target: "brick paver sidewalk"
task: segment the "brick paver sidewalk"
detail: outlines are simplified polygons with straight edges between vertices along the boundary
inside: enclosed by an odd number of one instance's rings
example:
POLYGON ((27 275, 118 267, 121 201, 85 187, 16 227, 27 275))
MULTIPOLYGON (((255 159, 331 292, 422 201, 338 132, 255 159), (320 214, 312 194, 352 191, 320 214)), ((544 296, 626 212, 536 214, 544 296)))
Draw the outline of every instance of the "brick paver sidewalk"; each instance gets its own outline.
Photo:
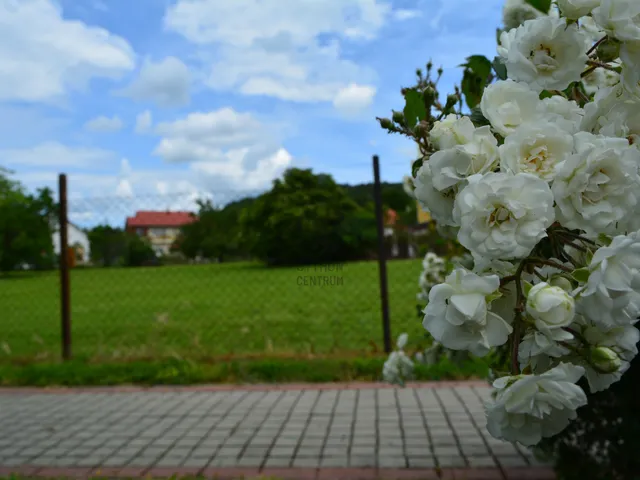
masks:
POLYGON ((485 430, 482 401, 490 392, 483 383, 413 385, 403 389, 374 385, 343 386, 337 385, 274 387, 131 389, 72 390, 55 392, 2 390, 0 394, 0 474, 15 473, 44 476, 62 475, 157 476, 196 474, 225 477, 265 474, 284 478, 371 479, 375 478, 540 479, 554 478, 545 467, 539 466, 529 451, 492 439, 485 430))

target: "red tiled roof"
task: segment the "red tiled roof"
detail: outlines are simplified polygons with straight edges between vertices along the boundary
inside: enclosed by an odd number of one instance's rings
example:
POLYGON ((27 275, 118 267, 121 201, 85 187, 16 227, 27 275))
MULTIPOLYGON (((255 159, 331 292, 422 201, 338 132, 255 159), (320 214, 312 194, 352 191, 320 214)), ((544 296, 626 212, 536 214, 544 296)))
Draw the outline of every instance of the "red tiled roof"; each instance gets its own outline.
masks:
POLYGON ((128 217, 126 221, 126 227, 178 227, 192 223, 197 219, 191 212, 169 211, 138 211, 134 217, 128 217))
POLYGON ((385 224, 386 225, 395 225, 397 221, 398 217, 398 215, 396 211, 392 209, 388 209, 386 213, 385 224))

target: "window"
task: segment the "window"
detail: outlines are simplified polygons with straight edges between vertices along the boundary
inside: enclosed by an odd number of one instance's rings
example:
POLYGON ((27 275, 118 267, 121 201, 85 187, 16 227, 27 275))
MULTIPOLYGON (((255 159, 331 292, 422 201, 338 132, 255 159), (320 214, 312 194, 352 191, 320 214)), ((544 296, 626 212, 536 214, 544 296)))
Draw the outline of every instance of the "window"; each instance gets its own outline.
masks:
POLYGON ((156 237, 163 237, 166 235, 167 231, 167 229, 163 228, 152 228, 151 231, 152 235, 156 237))
POLYGON ((144 232, 145 233, 143 228, 137 228, 136 230, 136 234, 139 236, 144 236, 144 232))

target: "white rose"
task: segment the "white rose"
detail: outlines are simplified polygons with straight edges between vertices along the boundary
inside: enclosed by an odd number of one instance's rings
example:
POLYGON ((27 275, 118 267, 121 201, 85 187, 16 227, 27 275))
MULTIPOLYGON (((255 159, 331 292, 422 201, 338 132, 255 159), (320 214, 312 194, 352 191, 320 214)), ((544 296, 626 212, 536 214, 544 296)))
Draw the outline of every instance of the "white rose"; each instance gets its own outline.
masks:
POLYGON ((487 405, 487 428, 490 434, 496 438, 529 446, 535 445, 543 438, 551 437, 563 430, 577 416, 576 409, 586 404, 587 400, 585 393, 576 383, 584 373, 584 368, 574 365, 562 363, 541 375, 523 375, 499 378, 493 385, 498 391, 495 400, 487 405))
POLYGON ((413 378, 414 365, 410 358, 402 350, 398 350, 391 353, 389 357, 383 366, 383 370, 382 374, 385 381, 392 384, 398 384, 403 385, 405 381, 413 378))
POLYGON ((468 178, 469 184, 459 192, 454 204, 454 218, 460 226, 458 241, 471 252, 491 258, 508 260, 527 256, 538 242, 546 236, 546 230, 553 222, 555 218, 553 206, 554 200, 548 184, 543 180, 533 175, 522 173, 514 175, 503 173, 489 173, 468 178))
POLYGON ((486 87, 481 100, 481 109, 484 116, 490 123, 496 132, 504 136, 511 134, 520 125, 538 116, 540 100, 538 94, 530 89, 526 84, 507 79, 503 81, 498 81, 486 87))
POLYGON ((502 16, 505 29, 509 30, 517 27, 523 24, 525 21, 537 18, 544 14, 523 0, 507 0, 503 8, 502 16))
POLYGON ((601 89, 613 87, 619 83, 622 77, 616 72, 603 68, 597 68, 583 79, 585 90, 589 95, 593 95, 601 89))
MULTIPOLYGON (((623 85, 628 91, 633 92, 639 88, 640 84, 640 41, 635 42, 626 42, 621 45, 620 52, 620 59, 622 63, 622 72, 620 76, 623 85)), ((614 75, 618 75, 614 72, 610 73, 614 75)))
POLYGON ((417 300, 425 302, 428 300, 428 295, 431 288, 435 285, 443 282, 446 271, 446 264, 444 259, 430 252, 428 252, 423 260, 423 271, 420 276, 419 281, 419 286, 421 291, 417 296, 417 300))
POLYGON ((405 175, 403 178, 403 189, 407 195, 413 198, 414 198, 413 192, 414 188, 413 179, 411 176, 405 175))
POLYGON ((632 293, 640 291, 640 235, 637 231, 631 234, 616 236, 610 245, 599 248, 594 254, 588 267, 590 272, 587 283, 580 293, 580 298, 578 302, 578 310, 582 315, 606 328, 634 323, 635 318, 628 315, 636 312, 625 310, 635 298, 632 293))
POLYGON ((503 32, 500 39, 502 45, 497 49, 506 66, 509 78, 527 83, 534 90, 538 92, 545 90, 564 90, 573 82, 580 81, 582 73, 585 69, 588 58, 585 51, 586 35, 574 24, 568 25, 563 18, 542 17, 537 19, 527 21, 521 26, 508 32, 503 32))
POLYGON ((601 5, 593 10, 593 17, 596 23, 609 35, 621 41, 640 41, 640 3, 636 0, 601 0, 601 5))
POLYGON ((503 277, 513 275, 517 269, 517 265, 509 261, 497 259, 491 259, 473 252, 471 254, 473 261, 473 272, 480 274, 495 274, 503 277))
POLYGON ((565 160, 573 151, 573 136, 552 123, 527 123, 521 126, 512 134, 506 137, 504 144, 499 149, 501 171, 514 174, 519 173, 531 173, 550 183, 554 179, 556 165, 565 160))
POLYGON ((452 148, 472 141, 474 132, 476 129, 469 117, 465 116, 459 118, 454 114, 449 114, 441 121, 436 121, 429 134, 430 141, 437 150, 442 150, 452 148))
POLYGON ((497 275, 480 276, 461 268, 455 270, 446 277, 445 283, 433 287, 429 294, 429 302, 425 310, 423 326, 435 339, 445 347, 454 350, 467 350, 478 356, 485 356, 491 348, 506 343, 512 329, 506 321, 490 311, 487 304, 499 289, 500 279, 497 275))
POLYGON ((533 373, 543 372, 552 367, 555 359, 565 356, 570 353, 569 349, 559 343, 569 341, 574 338, 572 334, 561 329, 557 329, 549 332, 549 334, 544 334, 538 331, 532 330, 525 334, 518 348, 518 359, 521 370, 528 366, 532 368, 533 373))
POLYGON ((572 20, 577 20, 584 16, 589 15, 593 9, 600 5, 600 0, 557 0, 558 6, 562 15, 572 20))
POLYGON ((580 132, 574 136, 576 153, 559 165, 552 188, 557 205, 557 216, 562 225, 571 229, 581 229, 591 235, 620 233, 625 230, 625 222, 635 209, 640 181, 637 171, 640 163, 640 150, 630 147, 626 139, 597 136, 584 132, 580 132))
POLYGON ((584 111, 575 101, 567 99, 559 95, 555 95, 540 101, 538 109, 540 118, 555 124, 560 128, 572 134, 576 133, 580 130, 580 125, 584 116, 584 111))
POLYGON ((445 260, 432 252, 427 252, 423 260, 422 264, 424 269, 427 270, 437 269, 440 270, 445 267, 445 260))
POLYGON ((438 225, 448 226, 456 226, 452 215, 455 197, 457 193, 456 187, 443 191, 439 191, 434 188, 433 183, 433 177, 429 160, 419 168, 414 179, 414 195, 424 209, 430 213, 433 219, 438 225))
POLYGON ((588 38, 588 48, 593 44, 603 38, 606 34, 595 22, 592 16, 585 16, 579 19, 580 28, 587 34, 588 38))
POLYGON ((472 175, 489 171, 496 167, 499 161, 497 140, 491 132, 490 127, 486 126, 475 130, 471 143, 444 150, 438 151, 431 155, 429 162, 433 176, 433 186, 440 192, 459 185, 472 175))
POLYGON ((575 301, 566 291, 559 287, 552 286, 545 282, 541 282, 532 287, 527 296, 526 311, 530 317, 534 320, 536 329, 544 334, 551 335, 551 331, 563 328, 569 326, 573 321, 575 314, 575 301))
POLYGON ((584 340, 591 346, 590 353, 596 357, 586 358, 575 355, 571 357, 572 363, 577 363, 585 368, 585 375, 592 393, 604 390, 619 380, 624 372, 628 369, 633 358, 638 354, 637 345, 640 340, 640 333, 637 328, 630 325, 618 326, 610 328, 604 328, 600 325, 583 317, 577 317, 576 322, 572 325, 572 329, 579 333, 584 340), (617 365, 617 368, 610 368, 617 365))
POLYGON ((594 101, 585 105, 585 115, 581 125, 581 130, 602 135, 629 139, 632 143, 640 144, 640 89, 636 89, 637 94, 629 91, 621 83, 610 88, 597 91, 594 101))

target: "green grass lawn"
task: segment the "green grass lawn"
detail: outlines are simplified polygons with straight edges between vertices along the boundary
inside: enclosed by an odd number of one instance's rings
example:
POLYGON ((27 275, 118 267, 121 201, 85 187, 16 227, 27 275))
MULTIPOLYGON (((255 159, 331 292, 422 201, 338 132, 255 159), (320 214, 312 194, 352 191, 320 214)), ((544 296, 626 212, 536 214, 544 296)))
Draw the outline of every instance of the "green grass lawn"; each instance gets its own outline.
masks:
MULTIPOLYGON (((340 271, 324 271, 320 268, 310 267, 303 271, 297 268, 268 269, 259 265, 247 263, 192 266, 173 266, 127 269, 76 269, 72 271, 72 331, 74 355, 95 360, 124 360, 169 357, 187 358, 264 356, 317 355, 344 356, 379 352, 383 349, 377 262, 345 263, 340 271), (313 276, 337 277, 336 285, 307 285, 313 276)), ((33 360, 52 361, 60 355, 59 279, 56 272, 38 274, 21 274, 0 279, 0 361, 33 360)), ((394 338, 406 330, 415 341, 425 336, 416 313, 417 278, 421 270, 421 260, 388 262, 392 334, 394 338)))

